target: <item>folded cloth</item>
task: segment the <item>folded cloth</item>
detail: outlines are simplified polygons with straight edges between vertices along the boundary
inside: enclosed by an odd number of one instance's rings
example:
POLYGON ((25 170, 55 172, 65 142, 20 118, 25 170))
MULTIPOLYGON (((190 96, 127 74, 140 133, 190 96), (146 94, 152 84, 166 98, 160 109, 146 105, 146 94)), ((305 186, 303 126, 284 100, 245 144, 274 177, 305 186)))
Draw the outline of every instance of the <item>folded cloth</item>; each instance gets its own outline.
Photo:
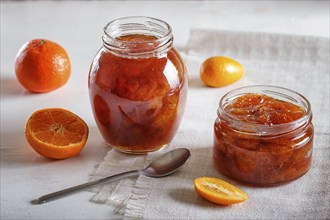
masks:
POLYGON ((142 168, 148 164, 156 157, 175 148, 184 147, 191 150, 191 157, 182 168, 170 176, 162 178, 150 178, 142 175, 136 178, 131 178, 108 184, 102 187, 95 189, 98 193, 91 199, 95 202, 102 202, 115 205, 119 213, 128 218, 147 219, 319 219, 330 219, 330 185, 329 106, 329 39, 307 36, 300 36, 263 33, 220 31, 196 29, 191 31, 189 40, 186 50, 182 52, 189 74, 189 89, 186 107, 183 119, 177 134, 169 146, 163 150, 143 156, 135 156, 123 154, 112 149, 91 176, 95 179, 131 169, 142 168), (224 94, 235 88, 255 84, 262 84, 282 86, 301 93, 311 102, 315 129, 315 136, 312 165, 310 170, 302 177, 287 184, 274 187, 251 187, 228 178, 216 171, 212 163, 213 126, 219 101, 224 94), (211 88, 204 86, 199 77, 199 68, 205 58, 216 55, 231 57, 241 63, 245 68, 245 76, 237 82, 224 88, 211 88), (194 179, 202 176, 210 176, 219 178, 229 182, 245 191, 250 198, 246 201, 239 204, 228 206, 215 205, 203 199, 196 194, 193 184, 194 179))

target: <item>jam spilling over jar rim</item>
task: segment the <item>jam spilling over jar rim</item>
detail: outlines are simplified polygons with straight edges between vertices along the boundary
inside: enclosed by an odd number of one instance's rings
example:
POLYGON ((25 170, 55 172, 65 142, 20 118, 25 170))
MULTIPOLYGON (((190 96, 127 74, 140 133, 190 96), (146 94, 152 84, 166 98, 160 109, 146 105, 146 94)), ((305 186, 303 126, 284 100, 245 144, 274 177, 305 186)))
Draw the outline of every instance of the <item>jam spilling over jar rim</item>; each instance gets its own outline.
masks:
POLYGON ((294 91, 281 87, 276 86, 260 85, 250 86, 243 87, 233 90, 222 97, 219 103, 219 107, 217 113, 219 118, 223 118, 227 121, 229 121, 232 128, 242 133, 247 133, 251 135, 266 136, 270 134, 285 134, 288 132, 294 132, 298 128, 309 122, 312 118, 311 106, 309 102, 305 97, 298 93, 294 91), (298 119, 287 123, 274 124, 268 125, 242 121, 228 112, 227 113, 226 107, 234 100, 241 96, 247 95, 250 94, 257 94, 264 95, 283 101, 289 102, 301 107, 304 111, 304 115, 298 119))

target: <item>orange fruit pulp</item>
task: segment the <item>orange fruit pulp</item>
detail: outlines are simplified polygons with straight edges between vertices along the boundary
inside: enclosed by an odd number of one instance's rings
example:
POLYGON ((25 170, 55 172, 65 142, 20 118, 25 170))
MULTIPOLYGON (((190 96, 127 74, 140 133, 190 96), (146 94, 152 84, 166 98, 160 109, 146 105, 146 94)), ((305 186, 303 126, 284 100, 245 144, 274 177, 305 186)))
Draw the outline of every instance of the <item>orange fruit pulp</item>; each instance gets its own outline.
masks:
POLYGON ((69 58, 67 53, 64 48, 57 44, 49 40, 39 39, 35 39, 28 42, 21 47, 17 55, 15 63, 15 68, 16 76, 18 80, 25 88, 31 92, 40 93, 49 92, 58 88, 64 85, 68 80, 70 76, 71 72, 71 66, 69 58))
POLYGON ((87 140, 89 131, 87 124, 78 116, 67 110, 58 108, 48 108, 34 112, 27 122, 25 130, 26 139, 30 145, 36 152, 45 157, 55 159, 63 159, 75 156, 83 149, 87 140))
POLYGON ((211 177, 201 177, 195 179, 194 184, 195 189, 198 194, 205 199, 216 204, 224 205, 228 205, 238 203, 245 201, 248 197, 246 193, 243 191, 234 186, 229 183, 219 179, 211 177))
POLYGON ((213 87, 223 87, 233 83, 241 78, 244 74, 244 69, 242 65, 236 61, 227 57, 219 56, 215 56, 207 59, 202 63, 200 71, 200 77, 203 82, 208 86, 213 87))

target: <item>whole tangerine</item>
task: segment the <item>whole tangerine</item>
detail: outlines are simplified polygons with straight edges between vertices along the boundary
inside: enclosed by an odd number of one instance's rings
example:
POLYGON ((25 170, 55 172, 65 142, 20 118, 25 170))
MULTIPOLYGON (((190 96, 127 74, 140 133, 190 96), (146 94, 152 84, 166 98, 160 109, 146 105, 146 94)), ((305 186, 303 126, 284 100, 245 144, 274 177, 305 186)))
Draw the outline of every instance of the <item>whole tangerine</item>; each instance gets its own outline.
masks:
POLYGON ((56 43, 49 40, 41 39, 34 39, 24 44, 19 50, 16 58, 15 67, 16 76, 21 85, 31 92, 36 93, 42 93, 49 92, 58 88, 62 87, 69 79, 71 72, 71 66, 69 58, 67 53, 63 47, 56 43))

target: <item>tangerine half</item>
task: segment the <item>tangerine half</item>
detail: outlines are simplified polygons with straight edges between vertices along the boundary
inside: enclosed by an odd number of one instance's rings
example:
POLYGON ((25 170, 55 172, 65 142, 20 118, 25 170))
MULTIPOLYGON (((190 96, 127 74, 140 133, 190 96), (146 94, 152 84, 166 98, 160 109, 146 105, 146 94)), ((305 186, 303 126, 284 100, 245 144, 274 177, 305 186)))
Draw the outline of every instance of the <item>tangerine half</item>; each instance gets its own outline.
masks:
POLYGON ((89 131, 87 124, 78 116, 67 110, 59 108, 46 108, 34 112, 27 122, 25 129, 25 135, 27 140, 30 145, 36 152, 45 157, 55 159, 63 159, 75 156, 80 153, 80 152, 84 147, 88 137, 89 131))

